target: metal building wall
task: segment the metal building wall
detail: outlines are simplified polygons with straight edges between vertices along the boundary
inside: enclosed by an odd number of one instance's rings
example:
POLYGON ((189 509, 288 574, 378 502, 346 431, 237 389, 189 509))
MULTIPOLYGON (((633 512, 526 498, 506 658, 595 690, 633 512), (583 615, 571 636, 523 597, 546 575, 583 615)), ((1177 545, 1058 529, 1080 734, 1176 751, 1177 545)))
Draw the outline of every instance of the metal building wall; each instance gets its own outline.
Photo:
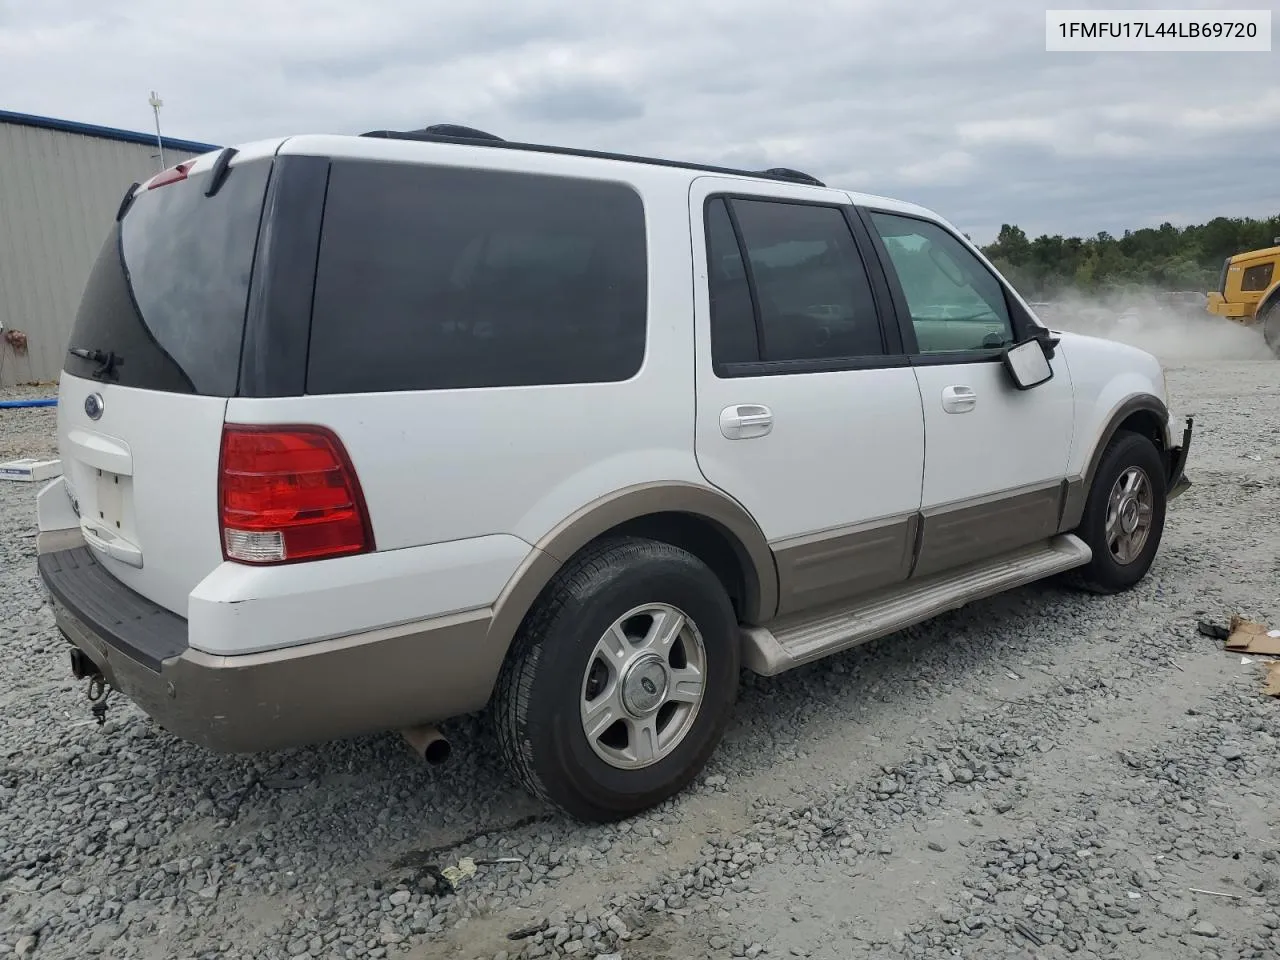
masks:
MULTIPOLYGON (((27 335, 26 354, 18 354, 0 337, 0 386, 57 379, 84 284, 106 236, 125 190, 135 181, 147 178, 159 169, 156 146, 0 121, 0 319, 5 331, 19 329, 27 335)), ((165 161, 169 166, 193 155, 166 144, 165 161)))

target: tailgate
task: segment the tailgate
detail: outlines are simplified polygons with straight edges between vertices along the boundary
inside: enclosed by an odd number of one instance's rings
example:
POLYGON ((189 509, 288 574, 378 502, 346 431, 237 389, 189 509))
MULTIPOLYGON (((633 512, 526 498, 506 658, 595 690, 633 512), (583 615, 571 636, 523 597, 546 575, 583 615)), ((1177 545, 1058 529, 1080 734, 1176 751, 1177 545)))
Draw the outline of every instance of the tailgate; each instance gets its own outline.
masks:
POLYGON ((59 388, 58 431, 63 474, 79 515, 81 532, 107 570, 139 594, 186 618, 187 596, 222 560, 217 508, 218 457, 226 399, 163 393, 100 383, 64 374, 59 388), (86 400, 90 409, 102 411, 95 421, 86 411, 86 400))

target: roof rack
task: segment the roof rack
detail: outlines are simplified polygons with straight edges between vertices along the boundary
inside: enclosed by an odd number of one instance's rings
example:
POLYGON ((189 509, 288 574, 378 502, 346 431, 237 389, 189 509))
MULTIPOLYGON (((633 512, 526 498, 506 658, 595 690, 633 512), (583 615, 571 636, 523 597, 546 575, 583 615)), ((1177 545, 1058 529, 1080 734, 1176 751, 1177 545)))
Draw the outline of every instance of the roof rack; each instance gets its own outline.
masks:
POLYGON ((792 168, 776 167, 758 171, 745 170, 695 163, 585 149, 509 141, 490 133, 466 126, 453 124, 437 124, 410 131, 374 130, 360 135, 366 137, 452 143, 629 162, 739 176, 807 184, 822 187, 827 186, 815 177, 792 168))

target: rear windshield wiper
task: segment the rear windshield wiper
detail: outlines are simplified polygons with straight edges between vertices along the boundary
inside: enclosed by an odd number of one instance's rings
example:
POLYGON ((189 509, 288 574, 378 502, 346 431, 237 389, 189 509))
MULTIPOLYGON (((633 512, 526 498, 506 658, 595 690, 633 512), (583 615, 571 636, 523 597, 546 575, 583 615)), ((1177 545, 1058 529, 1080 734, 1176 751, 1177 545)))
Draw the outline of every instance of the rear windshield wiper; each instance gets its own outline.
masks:
POLYGON ((237 155, 238 151, 235 147, 226 147, 219 154, 211 171, 209 181, 205 191, 205 197, 213 197, 218 191, 229 174, 231 160, 237 155))
POLYGON ((91 374, 94 379, 119 378, 115 368, 123 365, 124 359, 112 351, 104 352, 100 350, 77 347, 70 347, 67 352, 81 359, 94 363, 98 365, 91 374))

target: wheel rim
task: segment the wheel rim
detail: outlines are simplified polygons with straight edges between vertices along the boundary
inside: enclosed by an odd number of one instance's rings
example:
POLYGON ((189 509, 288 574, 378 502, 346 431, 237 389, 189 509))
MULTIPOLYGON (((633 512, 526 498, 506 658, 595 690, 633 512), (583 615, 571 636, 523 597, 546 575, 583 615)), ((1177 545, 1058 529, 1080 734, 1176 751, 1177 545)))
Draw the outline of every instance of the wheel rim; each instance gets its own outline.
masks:
POLYGON ((1109 496, 1105 532, 1107 545, 1113 559, 1119 564, 1126 565, 1137 559, 1146 544, 1151 532, 1154 512, 1154 497, 1152 485, 1148 476, 1140 467, 1133 466, 1124 470, 1114 485, 1109 496))
POLYGON ((596 644, 586 668, 581 689, 580 710, 583 731, 594 753, 611 766, 625 770, 646 767, 669 756, 687 735, 699 711, 706 687, 706 656, 704 642, 692 619, 672 605, 655 603, 636 607, 617 619, 596 644))

